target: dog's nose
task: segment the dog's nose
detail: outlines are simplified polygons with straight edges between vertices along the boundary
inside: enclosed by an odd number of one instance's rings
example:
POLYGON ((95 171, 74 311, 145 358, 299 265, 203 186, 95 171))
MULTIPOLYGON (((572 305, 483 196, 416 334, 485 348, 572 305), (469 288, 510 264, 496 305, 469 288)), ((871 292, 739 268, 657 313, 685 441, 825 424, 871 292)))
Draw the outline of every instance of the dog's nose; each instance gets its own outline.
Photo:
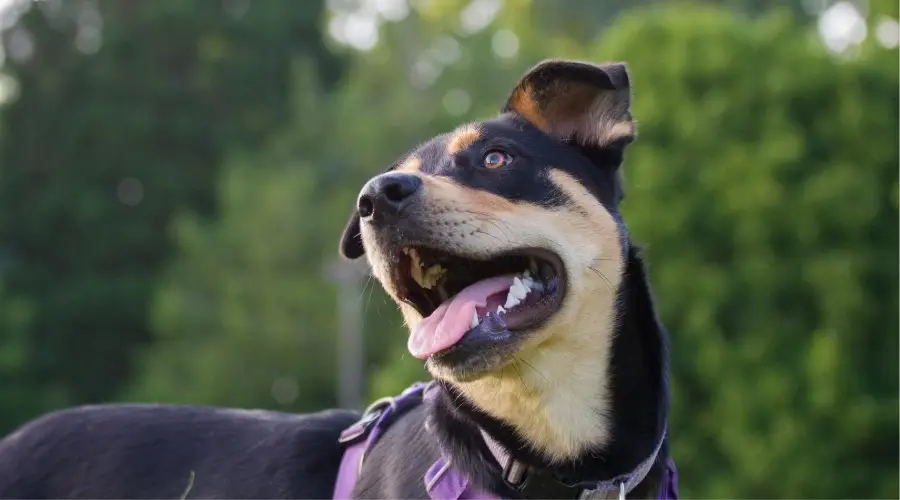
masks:
POLYGON ((381 221, 390 221, 398 215, 404 207, 408 205, 415 197, 414 195, 422 188, 422 182, 419 177, 403 173, 391 172, 376 177, 370 180, 363 188, 358 199, 357 210, 362 219, 373 219, 381 221))

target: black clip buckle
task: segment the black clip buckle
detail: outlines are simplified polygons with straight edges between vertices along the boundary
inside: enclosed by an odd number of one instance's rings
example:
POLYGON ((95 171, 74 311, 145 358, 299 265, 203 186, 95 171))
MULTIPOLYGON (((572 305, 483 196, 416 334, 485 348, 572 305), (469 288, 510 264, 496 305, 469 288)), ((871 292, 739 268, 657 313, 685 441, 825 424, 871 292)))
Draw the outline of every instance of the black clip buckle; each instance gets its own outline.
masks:
POLYGON ((386 397, 375 401, 364 410, 362 417, 358 421, 342 432, 338 440, 339 444, 348 444, 356 442, 368 435, 372 425, 376 423, 386 408, 395 405, 392 397, 386 397))

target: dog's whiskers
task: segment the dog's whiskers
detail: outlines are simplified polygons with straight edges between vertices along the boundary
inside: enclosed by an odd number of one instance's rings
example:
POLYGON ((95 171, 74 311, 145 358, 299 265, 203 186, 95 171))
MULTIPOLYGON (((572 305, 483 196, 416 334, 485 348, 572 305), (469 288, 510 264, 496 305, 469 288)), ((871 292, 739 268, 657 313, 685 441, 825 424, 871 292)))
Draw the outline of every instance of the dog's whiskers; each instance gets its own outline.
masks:
POLYGON ((596 274, 602 279, 603 279, 609 289, 610 292, 614 292, 614 287, 609 279, 600 271, 593 267, 589 266, 586 267, 596 274))
POLYGON ((526 392, 531 392, 528 388, 522 376, 521 372, 518 367, 518 361, 515 357, 513 362, 512 365, 513 367, 516 372, 521 383, 526 392))
POLYGON ((549 384, 550 382, 548 378, 540 371, 536 369, 533 365, 526 360, 524 358, 520 360, 524 363, 542 378, 543 378, 545 382, 549 384))

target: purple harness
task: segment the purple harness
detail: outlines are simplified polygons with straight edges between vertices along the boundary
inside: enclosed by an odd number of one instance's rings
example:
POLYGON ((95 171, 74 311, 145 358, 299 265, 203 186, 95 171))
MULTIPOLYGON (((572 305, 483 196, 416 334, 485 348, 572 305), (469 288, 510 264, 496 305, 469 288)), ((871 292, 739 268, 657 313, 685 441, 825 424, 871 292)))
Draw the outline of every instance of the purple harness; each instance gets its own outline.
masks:
MULTIPOLYGON (((416 383, 394 398, 382 398, 370 406, 359 421, 341 433, 339 442, 347 446, 339 468, 333 496, 334 500, 348 500, 352 498, 352 492, 362 468, 366 453, 389 425, 391 420, 422 401, 432 384, 416 383)), ((454 468, 446 456, 442 456, 429 468, 424 477, 425 488, 431 500, 498 500, 495 495, 482 491, 469 483, 467 479, 454 468)), ((643 480, 653 463, 665 437, 663 432, 663 437, 653 454, 630 473, 592 485, 584 490, 578 498, 622 498, 643 480)), ((678 480, 674 462, 668 457, 664 477, 657 500, 678 500, 678 480)), ((497 445, 490 437, 483 433, 489 447, 503 467, 505 478, 519 464, 496 449, 497 445)))

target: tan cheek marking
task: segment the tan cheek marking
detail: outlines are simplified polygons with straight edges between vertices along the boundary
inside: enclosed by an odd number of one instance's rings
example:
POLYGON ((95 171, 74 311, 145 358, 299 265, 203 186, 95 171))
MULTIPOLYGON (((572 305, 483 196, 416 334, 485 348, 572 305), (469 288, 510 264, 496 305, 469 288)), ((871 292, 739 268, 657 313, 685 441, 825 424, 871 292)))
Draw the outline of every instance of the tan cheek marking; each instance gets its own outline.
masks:
MULTIPOLYGON (((550 175, 551 181, 562 191, 568 196, 581 212, 586 214, 592 221, 596 227, 612 227, 615 231, 616 237, 618 237, 618 228, 610 214, 595 196, 590 193, 583 185, 570 175, 560 170, 552 169, 550 175)), ((614 248, 619 248, 618 244, 614 248)))
POLYGON ((593 194, 572 176, 562 171, 553 169, 550 174, 550 179, 571 201, 570 210, 587 224, 579 230, 574 227, 563 229, 570 235, 576 235, 569 242, 578 248, 570 258, 575 259, 576 254, 583 258, 589 256, 597 257, 601 252, 605 260, 597 261, 592 258, 582 263, 590 272, 585 274, 585 284, 602 288, 615 288, 620 283, 625 259, 622 254, 620 228, 611 214, 593 194), (601 268, 605 269, 602 273, 598 272, 601 268))
POLYGON ((480 135, 480 132, 478 128, 472 125, 467 125, 458 129, 451 138, 448 143, 446 150, 448 154, 455 154, 466 149, 479 139, 480 135))
POLYGON ((516 89, 510 101, 510 107, 535 126, 545 132, 549 132, 550 128, 548 123, 544 117, 539 104, 534 98, 530 85, 526 85, 516 89))
POLYGON ((420 158, 415 156, 411 156, 398 165, 395 171, 406 172, 415 173, 413 172, 418 172, 421 170, 422 162, 420 158))
POLYGON ((463 186, 451 180, 442 177, 422 176, 422 180, 429 194, 429 202, 434 206, 446 206, 466 209, 470 207, 480 213, 488 213, 496 215, 502 213, 521 209, 521 204, 516 204, 492 193, 463 186))

